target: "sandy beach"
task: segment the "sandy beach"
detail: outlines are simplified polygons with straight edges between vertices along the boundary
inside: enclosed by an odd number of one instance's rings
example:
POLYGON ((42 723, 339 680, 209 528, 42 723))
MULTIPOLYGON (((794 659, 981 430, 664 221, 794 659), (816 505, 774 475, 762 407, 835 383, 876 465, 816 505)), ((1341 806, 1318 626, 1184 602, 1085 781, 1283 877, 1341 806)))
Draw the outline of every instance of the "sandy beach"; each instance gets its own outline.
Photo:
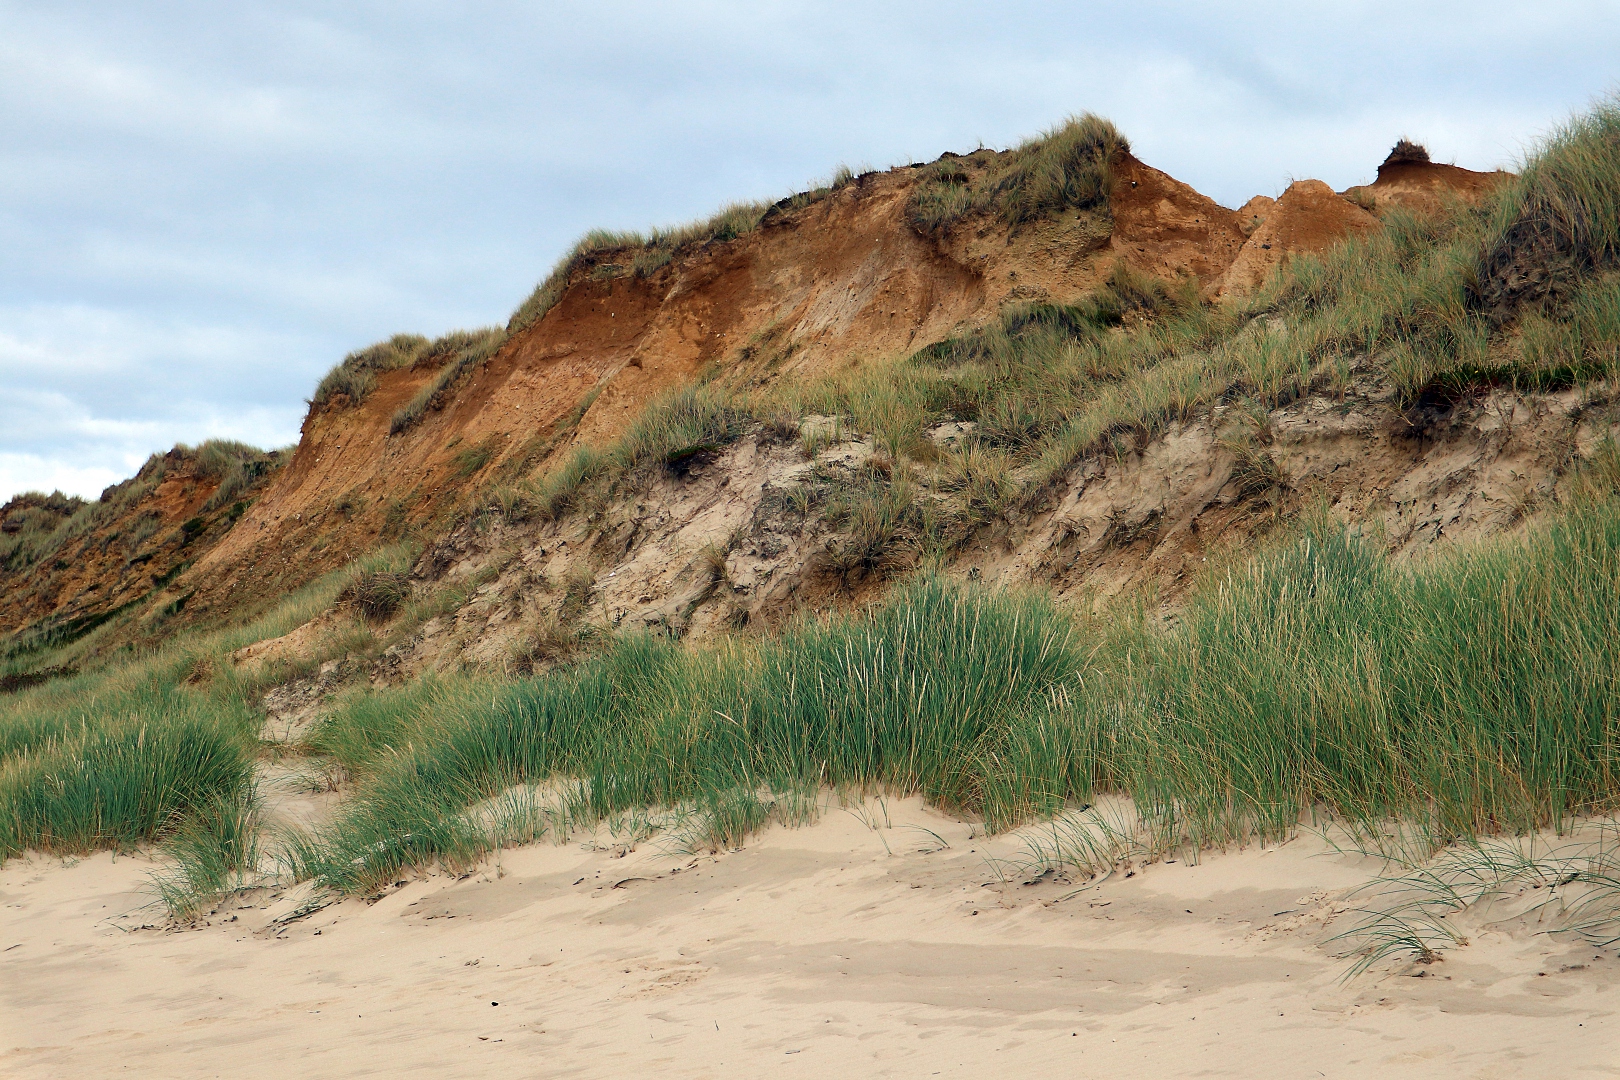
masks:
POLYGON ((146 880, 156 864, 144 856, 16 859, 0 870, 0 1073, 8 1077, 368 1077, 532 1077, 983 1076, 998 1068, 1120 1077, 1507 1077, 1620 1074, 1620 959, 1575 941, 1519 929, 1477 928, 1439 964, 1386 967, 1346 982, 1347 964, 1322 942, 1345 920, 1343 895, 1378 872, 1374 860, 1333 852, 1317 837, 1142 868, 1083 890, 1052 877, 1030 885, 996 872, 1020 849, 1019 834, 989 838, 914 801, 866 802, 799 829, 773 828, 738 851, 699 856, 667 852, 655 838, 628 852, 599 840, 509 849, 470 874, 412 876, 373 901, 350 899, 293 919, 308 890, 247 894, 190 930, 167 929, 146 880))

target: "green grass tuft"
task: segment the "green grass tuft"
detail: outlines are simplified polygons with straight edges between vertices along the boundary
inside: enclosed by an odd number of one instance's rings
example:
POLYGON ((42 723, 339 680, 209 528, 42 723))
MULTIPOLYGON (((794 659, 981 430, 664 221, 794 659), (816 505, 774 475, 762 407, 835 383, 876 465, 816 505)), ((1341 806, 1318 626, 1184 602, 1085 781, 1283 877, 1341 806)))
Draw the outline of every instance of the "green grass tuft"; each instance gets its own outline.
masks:
POLYGON ((260 854, 260 824, 256 808, 257 800, 250 784, 239 791, 222 793, 196 807, 165 846, 170 865, 152 876, 160 899, 175 919, 191 921, 232 891, 255 884, 260 854))
MULTIPOLYGON (((710 217, 672 228, 652 230, 649 234, 593 230, 579 240, 509 318, 506 333, 515 335, 536 323, 559 301, 576 273, 600 264, 608 264, 609 257, 624 257, 635 277, 648 277, 669 263, 676 253, 687 245, 730 241, 755 230, 771 206, 767 203, 740 202, 727 205, 710 217)), ((620 263, 611 263, 616 273, 623 269, 620 263)))
POLYGON ((161 836, 192 811, 214 799, 238 796, 250 779, 251 761, 246 742, 232 724, 196 714, 167 717, 155 723, 127 723, 70 731, 38 742, 0 767, 0 860, 33 849, 68 854, 108 847, 124 848, 161 836))
POLYGON ((510 332, 496 326, 473 331, 456 331, 437 339, 423 351, 416 361, 418 365, 440 362, 439 371, 404 405, 395 412, 390 423, 390 435, 397 435, 411 428, 429 412, 441 409, 448 404, 456 386, 464 376, 475 370, 492 356, 510 336, 510 332))
POLYGON ((429 341, 420 335, 398 334, 386 340, 349 354, 321 380, 310 403, 319 410, 341 394, 351 406, 360 404, 374 388, 379 374, 412 365, 429 347, 429 341))
POLYGON ((1612 96, 1556 132, 1530 161, 1491 214, 1470 288, 1470 300, 1501 318, 1510 316, 1522 305, 1557 304, 1584 274, 1615 267, 1620 260, 1620 97, 1612 96))
POLYGON ((1012 227, 1072 209, 1106 209, 1115 163, 1119 155, 1129 152, 1129 143, 1110 122, 1087 112, 1056 127, 1002 155, 948 155, 921 171, 908 208, 908 221, 923 234, 943 232, 971 214, 995 212, 1012 227))

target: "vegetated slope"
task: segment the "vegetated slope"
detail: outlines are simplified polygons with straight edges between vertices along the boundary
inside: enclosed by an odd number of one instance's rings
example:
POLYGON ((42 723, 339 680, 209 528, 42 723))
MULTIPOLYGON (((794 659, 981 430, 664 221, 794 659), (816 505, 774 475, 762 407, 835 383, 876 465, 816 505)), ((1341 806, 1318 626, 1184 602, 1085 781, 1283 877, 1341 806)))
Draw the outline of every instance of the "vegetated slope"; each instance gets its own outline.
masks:
MULTIPOLYGON (((812 395, 787 424, 772 414, 753 424, 715 399, 668 401, 664 411, 685 417, 633 480, 580 494, 553 483, 539 493, 535 511, 509 491, 430 550, 417 568, 424 589, 442 577, 478 583, 478 600, 428 624, 415 644, 390 656, 388 669, 518 667, 562 653, 581 628, 608 626, 704 635, 740 626, 776 626, 796 611, 877 593, 888 579, 930 557, 944 556, 959 573, 1012 585, 1035 582, 1097 601, 1145 586, 1174 602, 1210 557, 1244 545, 1307 505, 1324 504, 1346 519, 1376 523, 1396 551, 1414 551, 1441 539, 1468 540, 1512 527, 1553 496, 1574 455, 1591 453, 1612 423, 1580 393, 1427 392, 1423 372, 1393 373, 1363 345, 1349 355, 1284 300, 1265 298, 1251 315, 1176 295, 1127 268, 1092 286, 1080 307, 1014 302, 1002 319, 812 395), (799 419, 806 407, 832 414, 799 419)), ((1403 218, 1387 238, 1376 219, 1317 184, 1307 199, 1282 201, 1290 229, 1266 233, 1309 253, 1334 235, 1376 237, 1338 256, 1342 265, 1378 264, 1435 243, 1423 218, 1403 218)), ((584 465, 572 479, 591 489, 584 465)))
MULTIPOLYGON (((1314 806, 1363 824, 1400 814, 1436 841, 1613 805, 1615 542, 1620 476, 1614 391, 1620 372, 1620 111, 1610 103, 1556 135, 1518 177, 1431 210, 1358 205, 1312 186, 1208 229, 1209 205, 1163 180, 1163 197, 1138 209, 1212 262, 1171 279, 1129 259, 1128 150, 1112 129, 1087 119, 1003 156, 951 159, 796 197, 776 208, 736 208, 677 236, 587 238, 504 330, 389 341, 350 357, 321 384, 298 456, 205 563, 178 579, 216 619, 399 531, 412 541, 312 583, 251 626, 177 636, 147 661, 26 691, 0 709, 0 849, 87 847, 160 835, 184 818, 185 895, 213 895, 253 868, 246 762, 261 689, 282 737, 333 757, 360 786, 333 828, 287 849, 298 875, 363 890, 415 861, 469 858, 493 844, 671 802, 724 844, 793 809, 815 783, 875 784, 925 795, 1002 827, 1109 791, 1132 795, 1153 830, 1146 850, 1285 832, 1314 806), (869 301, 849 317, 896 353, 859 353, 806 340, 778 353, 760 268, 797 223, 882 203, 876 265, 904 246, 961 288, 949 324, 887 327, 869 301), (1217 297, 1223 276, 1270 222, 1275 243, 1324 244, 1275 261, 1252 293, 1217 297), (149 760, 183 747, 226 765, 199 789, 155 788, 149 760), (987 249, 999 229, 1014 256, 1044 230, 1069 247, 1026 286, 987 249), (695 353, 637 352, 661 324, 671 311, 691 316, 695 353), (627 401, 646 393, 621 430, 590 422, 620 376, 627 401), (559 347, 575 324, 600 336, 536 368, 523 349, 559 347), (105 733, 85 719, 113 683, 125 694, 105 733), (729 280, 733 307, 759 320, 693 305, 729 280), (982 583, 1049 585, 1070 604, 982 583), (514 414, 543 403, 554 420, 525 427, 514 414), (806 608, 841 608, 758 635, 806 608), (1120 591, 1140 600, 1088 613, 1120 591), (621 299, 633 334, 617 338, 621 299)), ((797 292, 789 332, 848 293, 862 243, 830 285, 797 292)))
POLYGON ((262 490, 280 458, 231 442, 210 442, 193 449, 182 445, 149 459, 134 478, 108 488, 94 503, 61 495, 22 494, 0 507, 0 639, 8 639, 5 652, 7 666, 26 666, 28 651, 75 641, 164 586, 226 535, 262 490))

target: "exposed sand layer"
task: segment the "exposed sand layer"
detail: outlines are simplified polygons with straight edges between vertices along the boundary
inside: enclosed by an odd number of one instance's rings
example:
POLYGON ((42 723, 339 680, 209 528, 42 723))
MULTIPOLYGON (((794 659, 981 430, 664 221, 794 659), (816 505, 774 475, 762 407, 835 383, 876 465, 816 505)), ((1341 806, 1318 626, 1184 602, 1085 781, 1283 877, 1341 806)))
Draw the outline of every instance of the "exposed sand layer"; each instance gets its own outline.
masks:
POLYGON ((1322 941, 1344 924, 1343 895, 1378 869, 1371 860, 1329 852, 1316 838, 1147 868, 1082 891, 1059 880, 998 882, 991 861, 1015 854, 1018 837, 975 838, 972 827, 905 801, 829 810, 814 827, 771 830, 737 853, 672 855, 653 840, 626 854, 605 842, 511 849, 473 875, 412 878, 371 903, 353 899, 279 925, 305 894, 245 898, 193 931, 164 931, 144 881, 155 864, 143 857, 15 860, 0 871, 0 1074, 9 1077, 465 1077, 759 1077, 1060 1075, 1155 1077, 1510 1077, 1620 1074, 1620 962, 1611 953, 1515 927, 1471 929, 1471 944, 1428 967, 1384 969, 1352 981, 1322 941))
MULTIPOLYGON (((1251 547, 1278 522, 1317 506, 1380 537, 1388 553, 1403 559, 1521 529, 1539 508, 1559 505, 1561 478, 1620 433, 1620 409, 1595 408, 1583 389, 1531 395, 1498 387, 1467 400, 1403 406, 1395 386, 1369 370, 1349 371, 1344 391, 1308 394, 1258 417, 1240 404, 1211 406, 1208 415, 1173 424, 1132 453, 1099 452, 1080 461, 1044 494, 1044 505, 955 552, 951 573, 998 587, 1037 586, 1065 602, 1100 610, 1116 597, 1150 593, 1167 610, 1179 604, 1210 564, 1251 547)), ((746 436, 680 477, 665 472, 612 500, 590 517, 502 524, 468 521, 428 549, 416 564, 422 577, 462 585, 466 598, 459 608, 427 622, 376 660, 333 664, 266 697, 267 737, 293 741, 325 706, 323 697, 362 680, 392 684, 424 671, 523 671, 558 626, 605 625, 705 640, 746 625, 751 633, 781 626, 804 611, 878 600, 895 570, 846 559, 851 533, 808 508, 834 485, 858 482, 870 467, 874 441, 842 433, 835 417, 810 417, 805 428, 823 438, 813 470, 800 447, 762 432, 746 436), (592 580, 583 600, 566 583, 592 580)), ((330 611, 279 638, 258 642, 234 654, 239 663, 306 657, 356 629, 347 609, 330 611)), ((951 421, 926 430, 938 446, 961 441, 972 424, 951 421)), ((915 480, 922 504, 941 494, 938 479, 915 480)), ((888 550, 896 566, 918 555, 901 539, 888 550)))

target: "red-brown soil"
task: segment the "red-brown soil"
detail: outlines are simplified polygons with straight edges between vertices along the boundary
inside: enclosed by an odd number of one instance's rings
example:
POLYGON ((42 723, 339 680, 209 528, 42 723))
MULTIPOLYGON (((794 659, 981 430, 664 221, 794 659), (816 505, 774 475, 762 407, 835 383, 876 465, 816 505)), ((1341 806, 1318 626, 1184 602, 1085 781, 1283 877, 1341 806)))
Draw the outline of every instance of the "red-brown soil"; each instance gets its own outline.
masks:
MULTIPOLYGON (((1254 228, 1224 276, 1219 290, 1222 296, 1241 297, 1254 293, 1292 254, 1323 251, 1348 236, 1378 228, 1378 219, 1316 179, 1293 182, 1254 228)), ((1251 209, 1251 217, 1259 218, 1259 208, 1251 209)))
POLYGON ((1504 171, 1476 172, 1453 165, 1424 161, 1395 160, 1393 155, 1380 166, 1374 183, 1348 189, 1342 194, 1380 214, 1394 206, 1421 213, 1432 213, 1442 208, 1448 199, 1457 199, 1469 204, 1476 204, 1501 184, 1511 179, 1513 174, 1504 171))
POLYGON ((1115 182, 1109 202, 1114 221, 1109 251, 1141 271, 1170 280, 1189 275, 1206 284, 1218 281, 1237 256, 1245 241, 1240 216, 1164 173, 1126 154, 1115 168, 1115 182))

